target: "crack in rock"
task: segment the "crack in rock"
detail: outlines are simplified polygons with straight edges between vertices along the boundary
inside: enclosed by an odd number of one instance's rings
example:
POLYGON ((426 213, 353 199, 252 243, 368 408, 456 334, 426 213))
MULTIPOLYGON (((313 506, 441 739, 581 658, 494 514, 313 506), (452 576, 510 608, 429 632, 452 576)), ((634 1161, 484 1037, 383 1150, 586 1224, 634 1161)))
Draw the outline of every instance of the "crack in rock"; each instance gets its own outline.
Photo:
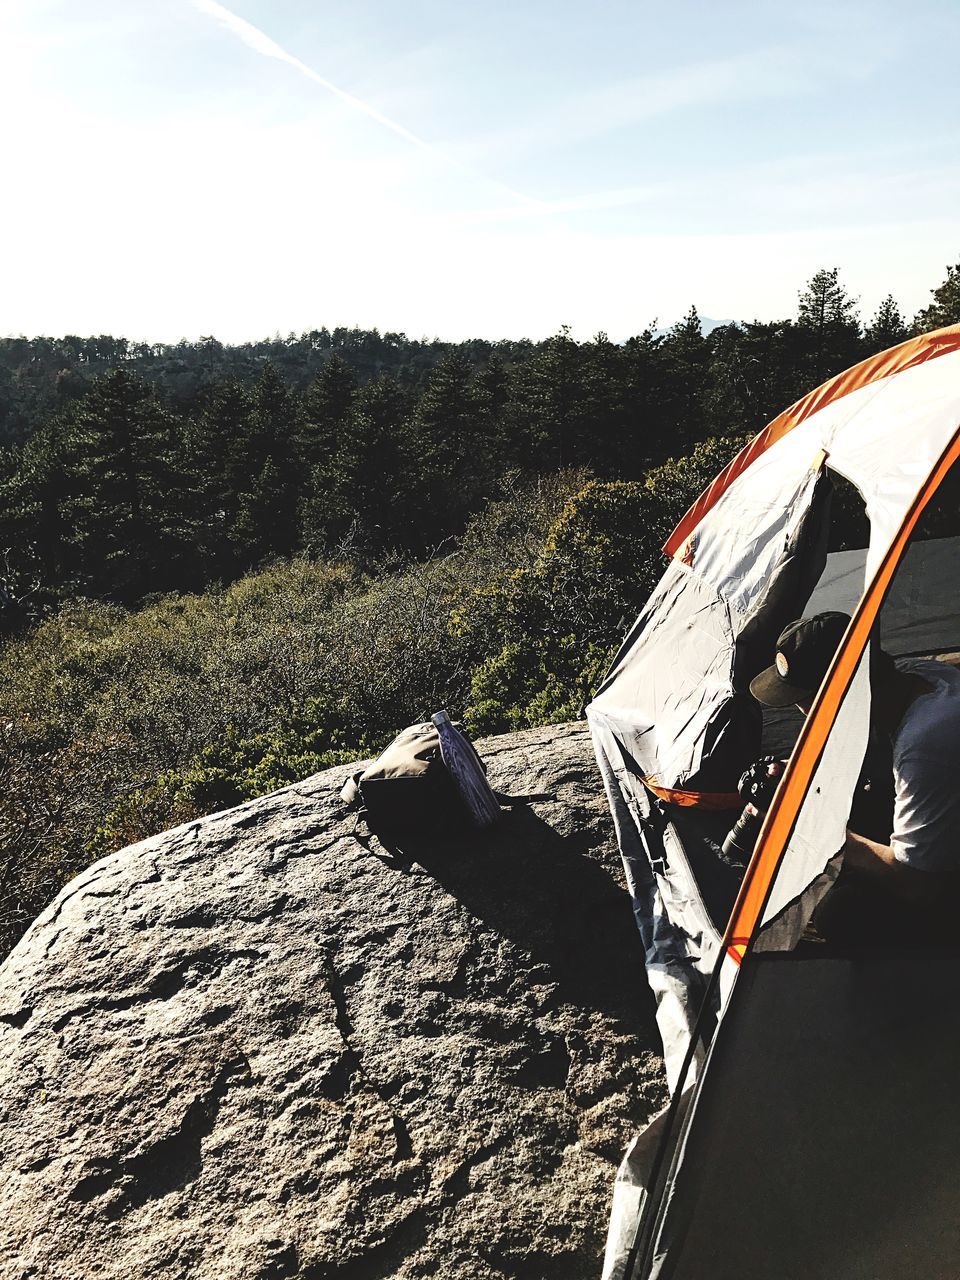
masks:
POLYGON ((213 1130, 223 1101, 232 1085, 249 1083, 251 1076, 249 1062, 241 1055, 223 1064, 207 1090, 192 1099, 176 1128, 138 1152, 103 1162, 103 1166, 80 1180, 69 1194, 71 1201, 88 1202, 116 1189, 119 1193, 108 1208, 108 1216, 118 1216, 151 1200, 161 1198, 194 1181, 200 1174, 203 1161, 202 1142, 213 1130))
POLYGON ((10 1026, 16 1029, 21 1029, 25 1026, 32 1016, 34 1011, 31 1006, 23 1006, 22 1008, 13 1012, 0 1014, 0 1022, 10 1026))
POLYGON ((327 951, 325 973, 335 1012, 335 1024, 347 1051, 340 1060, 341 1072, 338 1077, 335 1066, 327 1071, 324 1084, 343 1090, 339 1096, 344 1097, 350 1086, 351 1077, 358 1077, 387 1109, 391 1119, 396 1146, 393 1158, 394 1164, 414 1156, 413 1142, 405 1121, 392 1102, 391 1091, 382 1087, 373 1079, 353 1042, 353 1028, 349 1013, 346 994, 347 986, 344 976, 338 969, 332 951, 327 951))
POLYGON ((261 960, 266 954, 256 949, 242 948, 222 951, 213 947, 194 953, 177 964, 154 975, 144 988, 119 997, 106 998, 69 1010, 49 1024, 54 1031, 60 1031, 75 1018, 88 1016, 93 1011, 109 1012, 122 1011, 143 1004, 168 1001, 188 985, 192 973, 208 978, 220 972, 236 959, 261 960))

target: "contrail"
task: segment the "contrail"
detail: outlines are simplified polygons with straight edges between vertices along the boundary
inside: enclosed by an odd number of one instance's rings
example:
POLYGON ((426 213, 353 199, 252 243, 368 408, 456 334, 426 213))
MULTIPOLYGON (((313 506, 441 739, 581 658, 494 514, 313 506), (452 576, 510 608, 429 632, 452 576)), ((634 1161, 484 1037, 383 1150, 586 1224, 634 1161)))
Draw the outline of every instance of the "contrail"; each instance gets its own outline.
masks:
MULTIPOLYGON (((250 48, 261 55, 287 64, 340 100, 412 145, 436 156, 446 163, 475 178, 482 176, 419 136, 383 114, 370 104, 342 89, 324 77, 286 50, 258 28, 214 0, 189 0, 194 8, 217 21, 233 33, 250 48)), ((541 203, 494 180, 495 185, 525 204, 534 205, 541 203)))
POLYGON ((249 47, 263 56, 286 63, 339 99, 372 119, 413 145, 428 151, 436 151, 432 145, 396 122, 385 116, 371 105, 338 87, 284 49, 258 28, 226 8, 215 0, 189 0, 196 9, 218 21, 236 35, 249 47))

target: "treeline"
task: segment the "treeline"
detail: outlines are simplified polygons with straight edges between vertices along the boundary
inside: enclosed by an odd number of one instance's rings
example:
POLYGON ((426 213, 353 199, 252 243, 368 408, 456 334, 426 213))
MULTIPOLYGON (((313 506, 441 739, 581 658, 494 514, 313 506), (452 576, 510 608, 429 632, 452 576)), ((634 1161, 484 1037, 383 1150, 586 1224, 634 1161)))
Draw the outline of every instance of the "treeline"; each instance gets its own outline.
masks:
POLYGON ((211 335, 198 340, 151 344, 105 335, 0 339, 0 442, 21 442, 50 411, 85 393, 94 378, 121 367, 155 385, 172 404, 187 410, 211 384, 230 380, 252 386, 268 363, 276 367, 290 386, 304 391, 328 361, 338 357, 347 362, 361 382, 385 372, 412 390, 422 385, 431 370, 446 356, 456 352, 476 366, 494 356, 505 361, 520 361, 537 348, 530 340, 492 342, 478 339, 456 344, 435 339, 410 339, 406 334, 341 327, 323 329, 226 346, 211 335))
MULTIPOLYGON (((0 624, 8 631, 34 621, 62 601, 82 596, 132 606, 152 595, 228 582, 273 558, 300 554, 369 566, 391 555, 422 558, 450 539, 510 483, 581 466, 602 479, 636 480, 668 457, 685 455, 700 440, 752 431, 823 378, 908 336, 911 330, 890 297, 864 327, 835 270, 818 271, 801 293, 796 319, 780 323, 728 324, 704 336, 695 309, 664 335, 649 329, 619 345, 600 334, 591 342, 575 343, 565 330, 541 344, 419 344, 398 336, 337 329, 283 342, 225 349, 212 341, 146 350, 110 339, 66 339, 59 350, 9 339, 5 353, 49 367, 67 353, 74 362, 63 376, 81 380, 0 454, 0 624), (196 390, 171 387, 171 369, 193 360, 196 390)), ((954 268, 916 323, 933 327, 960 317, 960 268, 954 268)))
MULTIPOLYGON (((459 343, 409 338, 406 334, 344 327, 324 328, 228 346, 210 335, 193 342, 147 344, 109 335, 0 338, 0 444, 22 443, 51 412, 86 393, 93 379, 120 367, 154 385, 173 406, 189 412, 212 384, 234 381, 252 387, 268 363, 275 367, 289 386, 304 392, 328 362, 338 357, 348 364, 360 384, 383 374, 394 378, 412 393, 422 388, 433 370, 445 358, 456 354, 477 370, 493 360, 512 367, 543 351, 543 342, 474 339, 459 343)), ((870 348, 910 331, 922 331, 955 322, 960 308, 960 264, 948 268, 947 278, 934 292, 933 303, 907 324, 889 296, 871 322, 861 331, 855 304, 840 286, 837 270, 817 272, 804 291, 796 320, 738 326, 750 334, 746 359, 782 344, 785 362, 800 361, 814 377, 832 358, 844 358, 855 329, 870 348), (790 333, 794 323, 800 324, 800 334, 790 333)))

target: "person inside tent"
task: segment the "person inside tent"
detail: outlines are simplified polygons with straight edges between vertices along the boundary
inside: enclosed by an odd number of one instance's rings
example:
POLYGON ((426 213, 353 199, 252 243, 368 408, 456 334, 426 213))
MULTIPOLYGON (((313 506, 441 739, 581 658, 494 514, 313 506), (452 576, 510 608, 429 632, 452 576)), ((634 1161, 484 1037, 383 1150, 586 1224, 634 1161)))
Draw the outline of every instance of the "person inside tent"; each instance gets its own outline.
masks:
MULTIPOLYGON (((872 646, 870 743, 850 817, 841 876, 815 912, 814 926, 829 942, 868 943, 894 937, 930 940, 930 927, 960 891, 960 779, 956 765, 960 755, 960 671, 940 661, 896 662, 876 645, 872 646)), ((751 693, 762 705, 781 708, 795 703, 806 715, 850 620, 845 613, 829 612, 793 622, 779 636, 774 663, 751 681, 751 693)))

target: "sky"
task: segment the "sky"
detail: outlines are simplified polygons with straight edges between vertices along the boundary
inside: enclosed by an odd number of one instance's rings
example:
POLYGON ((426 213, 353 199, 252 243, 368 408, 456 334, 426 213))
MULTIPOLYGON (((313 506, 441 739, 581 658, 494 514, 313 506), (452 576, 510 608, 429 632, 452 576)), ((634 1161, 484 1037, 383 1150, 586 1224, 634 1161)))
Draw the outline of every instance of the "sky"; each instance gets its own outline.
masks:
POLYGON ((960 258, 960 4, 953 0, 834 2, 586 0, 349 0, 4 0, 0 0, 0 116, 2 135, 0 334, 113 333, 137 340, 168 341, 211 334, 228 343, 345 324, 428 337, 543 338, 567 324, 579 339, 603 330, 616 340, 679 319, 692 306, 713 319, 770 320, 795 315, 798 291, 817 268, 837 266, 867 321, 889 292, 910 318, 960 258))

